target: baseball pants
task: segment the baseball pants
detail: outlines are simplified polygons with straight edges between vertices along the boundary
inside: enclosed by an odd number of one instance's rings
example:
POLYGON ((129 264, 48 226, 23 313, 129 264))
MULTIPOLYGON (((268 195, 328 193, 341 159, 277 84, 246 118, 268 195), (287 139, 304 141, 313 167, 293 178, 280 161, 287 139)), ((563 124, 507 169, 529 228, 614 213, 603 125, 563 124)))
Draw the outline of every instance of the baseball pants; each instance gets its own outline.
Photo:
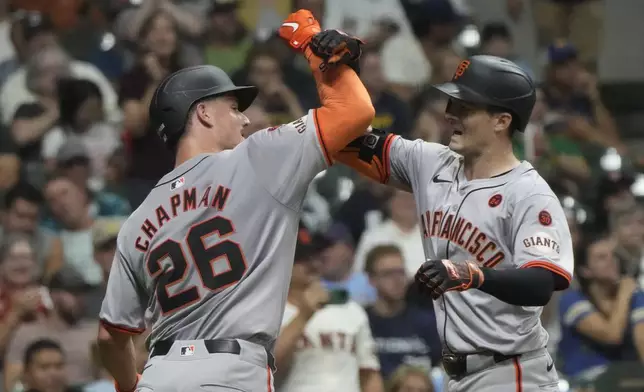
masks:
POLYGON ((240 354, 220 353, 210 353, 202 340, 189 340, 187 341, 175 341, 166 355, 151 356, 146 365, 136 391, 141 392, 195 392, 199 391, 208 392, 274 392, 272 373, 268 364, 268 357, 264 347, 247 341, 238 340, 241 347, 240 354))
POLYGON ((488 359, 475 356, 468 358, 467 368, 473 370, 459 380, 451 379, 448 384, 448 392, 559 392, 558 376, 551 357, 545 348, 526 353, 518 357, 487 366, 489 363, 488 359))

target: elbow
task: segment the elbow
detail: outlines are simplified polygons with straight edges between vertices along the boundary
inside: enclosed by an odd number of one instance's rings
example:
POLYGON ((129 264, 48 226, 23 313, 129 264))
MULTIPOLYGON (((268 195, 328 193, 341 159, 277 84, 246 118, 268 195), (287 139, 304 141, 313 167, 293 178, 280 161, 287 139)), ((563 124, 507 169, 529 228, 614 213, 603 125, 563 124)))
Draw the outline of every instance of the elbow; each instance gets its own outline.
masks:
POLYGON ((111 333, 102 325, 101 326, 100 324, 97 338, 97 342, 99 349, 103 350, 104 349, 113 345, 114 345, 114 339, 111 333))
POLYGON ((619 345, 623 343, 624 333, 623 334, 624 331, 607 330, 605 334, 604 339, 602 339, 604 344, 611 345, 619 345))
POLYGON ((375 117, 376 112, 374 107, 370 99, 365 100, 365 102, 362 102, 360 110, 358 114, 356 114, 356 123, 360 123, 356 126, 363 132, 372 124, 375 117))

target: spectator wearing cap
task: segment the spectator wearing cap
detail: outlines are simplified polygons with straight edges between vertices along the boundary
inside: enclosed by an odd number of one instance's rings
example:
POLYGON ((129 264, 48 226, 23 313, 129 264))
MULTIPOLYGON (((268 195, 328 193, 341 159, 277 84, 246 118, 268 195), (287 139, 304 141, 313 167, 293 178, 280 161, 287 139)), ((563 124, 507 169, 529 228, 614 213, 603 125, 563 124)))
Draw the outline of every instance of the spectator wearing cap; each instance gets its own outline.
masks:
POLYGON ((49 339, 39 339, 30 343, 26 349, 24 355, 23 364, 24 370, 23 381, 23 385, 25 392, 78 392, 78 389, 69 388, 66 372, 66 356, 60 344, 53 340, 49 339))
POLYGON ((594 213, 595 217, 592 227, 592 231, 599 233, 605 232, 609 229, 610 217, 613 212, 626 208, 629 208, 635 205, 636 201, 635 197, 631 190, 631 188, 635 181, 632 175, 623 171, 617 171, 615 172, 606 172, 601 175, 596 186, 597 191, 595 197, 594 213))
POLYGON ((375 128, 389 132, 394 132, 408 138, 412 127, 412 120, 410 111, 408 105, 393 93, 390 89, 384 77, 382 66, 382 57, 378 48, 370 48, 366 47, 361 56, 360 73, 360 77, 370 95, 372 101, 376 112, 372 125, 375 128))
POLYGON ((619 134, 612 116, 603 104, 599 91, 596 76, 584 69, 578 60, 577 48, 571 43, 564 40, 557 40, 548 47, 548 54, 549 62, 546 68, 545 82, 543 87, 548 105, 553 112, 561 117, 565 126, 564 132, 568 135, 585 143, 590 146, 607 147, 616 147, 621 153, 626 151, 619 134))
POLYGON ((616 243, 615 254, 620 264, 621 271, 626 275, 638 280, 641 286, 644 287, 644 207, 637 205, 625 206, 612 212, 610 218, 610 230, 616 243))
POLYGON ((365 269, 371 283, 377 289, 377 300, 366 309, 381 365, 381 372, 386 380, 402 364, 421 366, 428 374, 434 366, 440 366, 442 349, 437 330, 435 314, 431 311, 408 304, 406 300, 406 293, 408 284, 407 273, 401 251, 398 247, 391 245, 379 245, 372 249, 367 256, 365 269))
POLYGON ((11 391, 23 374, 24 369, 22 360, 30 343, 38 339, 50 339, 55 341, 65 348, 67 363, 66 374, 71 385, 81 385, 93 380, 90 351, 90 344, 94 340, 98 324, 94 319, 86 320, 82 318, 84 296, 91 287, 86 284, 81 275, 71 268, 67 267, 58 271, 50 280, 49 287, 52 309, 47 315, 32 322, 23 324, 17 329, 5 354, 4 390, 11 391))
POLYGON ((113 126, 105 121, 105 115, 102 103, 103 99, 99 88, 92 81, 69 78, 61 80, 58 87, 59 107, 60 118, 57 125, 46 134, 43 140, 41 154, 46 161, 48 168, 54 168, 56 155, 63 145, 75 138, 84 144, 90 157, 91 167, 90 187, 95 190, 99 190, 103 187, 108 157, 120 146, 120 135, 118 130, 113 126))
POLYGON ((98 316, 104 296, 110 271, 117 249, 117 237, 124 220, 119 218, 102 218, 95 221, 93 228, 93 235, 94 257, 95 261, 99 266, 102 272, 103 279, 100 285, 94 287, 86 296, 86 316, 97 318, 98 316))
POLYGON ((19 182, 6 193, 4 200, 4 208, 0 228, 0 239, 9 234, 22 234, 28 237, 35 250, 39 270, 49 277, 53 267, 62 264, 63 253, 61 240, 50 231, 43 228, 39 223, 42 210, 43 197, 41 192, 33 186, 25 182, 19 182))
MULTIPOLYGON (((39 103, 44 88, 50 97, 55 98, 56 79, 65 74, 76 78, 89 80, 93 82, 100 88, 103 98, 103 104, 107 119, 111 122, 118 122, 122 119, 117 100, 117 96, 111 83, 96 67, 89 63, 71 59, 63 50, 52 28, 51 22, 44 14, 37 17, 32 16, 29 34, 35 34, 31 37, 25 37, 31 51, 37 44, 42 45, 37 52, 26 53, 25 62, 20 68, 11 74, 0 88, 0 105, 2 109, 1 118, 3 124, 10 124, 21 105, 39 103), (34 41, 42 35, 47 38, 40 41, 34 41)), ((26 140, 32 140, 28 136, 26 140)))
POLYGON ((204 58, 206 64, 217 66, 229 74, 243 67, 249 52, 253 45, 253 38, 251 32, 248 31, 240 19, 238 12, 240 4, 240 0, 214 0, 208 13, 209 20, 209 24, 205 34, 204 58))
POLYGON ((413 195, 405 191, 394 190, 387 203, 389 218, 381 223, 373 226, 364 232, 356 248, 355 261, 353 271, 364 271, 366 256, 376 245, 393 244, 400 247, 404 257, 406 270, 409 278, 413 277, 425 258, 419 222, 413 195))
POLYGON ((321 249, 322 265, 321 273, 322 281, 329 290, 346 290, 350 299, 362 305, 372 304, 376 298, 376 293, 374 288, 370 285, 366 274, 362 271, 357 271, 353 270, 355 244, 350 232, 346 226, 334 222, 324 234, 317 236, 318 245, 321 249))
MULTIPOLYGON (((92 190, 91 166, 91 160, 89 152, 82 141, 77 138, 73 138, 61 147, 58 151, 56 158, 56 164, 54 178, 59 177, 63 177, 71 181, 76 187, 82 191, 83 195, 88 201, 88 213, 93 218, 100 217, 127 216, 131 213, 131 209, 127 200, 115 194, 105 191, 96 191, 92 190)), ((56 233, 64 227, 60 218, 53 217, 46 214, 41 224, 56 233)))
POLYGON ((508 59, 514 62, 518 65, 534 80, 535 76, 531 68, 526 63, 516 56, 514 49, 514 40, 507 25, 502 22, 492 22, 483 26, 480 36, 480 45, 479 50, 480 54, 490 55, 508 59))
POLYGON ((360 305, 349 299, 345 292, 329 290, 320 282, 320 262, 316 256, 316 246, 309 239, 304 229, 300 230, 289 290, 280 333, 275 346, 276 366, 280 369, 276 374, 275 384, 278 390, 285 392, 309 391, 316 389, 332 391, 357 392, 382 392, 384 388, 366 313, 360 305))

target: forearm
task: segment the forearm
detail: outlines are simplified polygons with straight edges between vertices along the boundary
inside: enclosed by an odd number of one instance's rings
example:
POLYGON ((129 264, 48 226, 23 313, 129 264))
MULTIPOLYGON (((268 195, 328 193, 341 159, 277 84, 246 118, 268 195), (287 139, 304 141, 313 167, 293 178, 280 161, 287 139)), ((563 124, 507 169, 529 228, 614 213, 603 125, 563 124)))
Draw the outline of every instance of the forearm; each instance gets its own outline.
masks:
POLYGON ((375 115, 375 111, 368 93, 358 76, 349 66, 339 65, 335 68, 330 68, 323 73, 319 68, 323 61, 313 54, 310 48, 306 48, 305 54, 314 76, 322 106, 316 110, 315 117, 317 127, 327 153, 332 155, 338 152, 355 139, 364 134, 365 130, 369 127, 375 115))
POLYGON ((50 129, 54 126, 57 120, 57 116, 55 115, 46 113, 34 119, 26 120, 28 119, 19 119, 14 122, 11 129, 13 139, 18 146, 23 146, 40 138, 50 129))
POLYGON ((20 323, 21 319, 20 315, 15 312, 10 311, 4 318, 0 324, 0 352, 5 352, 11 337, 16 328, 20 323))
POLYGON ((114 379, 121 391, 133 391, 137 383, 138 376, 136 370, 135 353, 133 341, 130 336, 120 336, 116 337, 112 335, 101 326, 102 333, 99 333, 99 337, 98 344, 101 360, 105 367, 114 379))
POLYGON ((618 131, 614 121, 610 113, 606 108, 601 102, 602 101, 597 100, 594 104, 594 112, 597 124, 599 129, 601 129, 604 134, 608 138, 612 140, 615 146, 620 144, 619 132, 618 131))
POLYGON ((134 41, 136 41, 145 20, 147 20, 158 8, 154 1, 144 1, 140 7, 134 11, 133 10, 134 14, 129 21, 125 34, 124 34, 127 39, 134 41))
POLYGON ((615 303, 615 307, 609 317, 608 322, 609 326, 608 329, 616 334, 615 341, 622 341, 627 324, 630 310, 630 301, 631 297, 630 295, 626 296, 619 295, 615 303))
POLYGON ((479 289, 493 296, 502 301, 512 305, 521 306, 545 306, 550 299, 555 288, 555 280, 552 272, 542 268, 533 268, 498 270, 487 268, 481 268, 484 275, 484 281, 479 289))
POLYGON ((361 392, 384 392, 384 383, 380 374, 379 371, 370 369, 360 369, 360 376, 361 392))
POLYGON ((163 3, 163 9, 171 15, 175 22, 178 30, 192 37, 196 37, 202 34, 205 26, 204 21, 200 16, 181 8, 180 6, 176 5, 169 1, 163 3))
POLYGON ((296 348, 296 344, 301 337, 308 321, 309 317, 298 312, 298 315, 285 327, 281 331, 275 347, 275 352, 276 366, 278 370, 276 374, 276 381, 279 383, 285 378, 289 371, 294 353, 296 348))

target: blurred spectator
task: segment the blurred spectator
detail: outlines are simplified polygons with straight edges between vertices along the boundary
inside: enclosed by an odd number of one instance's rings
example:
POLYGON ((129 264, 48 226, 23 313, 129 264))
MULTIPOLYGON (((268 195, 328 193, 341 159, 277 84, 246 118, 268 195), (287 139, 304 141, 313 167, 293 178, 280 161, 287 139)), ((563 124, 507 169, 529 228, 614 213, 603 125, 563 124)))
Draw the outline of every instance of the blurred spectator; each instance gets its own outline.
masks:
POLYGON ((347 291, 350 299, 362 305, 373 303, 376 298, 376 293, 374 288, 370 285, 366 274, 362 271, 358 271, 352 270, 354 258, 354 243, 351 234, 346 226, 334 222, 318 241, 322 244, 318 244, 322 249, 321 253, 322 263, 321 275, 326 288, 330 290, 334 290, 339 289, 347 291))
POLYGON ((616 243, 615 254, 619 262, 621 271, 626 275, 638 280, 641 287, 644 287, 644 207, 635 205, 637 206, 624 206, 612 213, 610 217, 610 228, 616 243))
POLYGON ((229 74, 244 66, 248 53, 251 49, 253 44, 253 37, 243 24, 237 15, 237 11, 240 4, 240 0, 214 0, 209 11, 210 22, 206 32, 206 40, 204 52, 205 63, 219 67, 229 74))
POLYGON ((118 233, 125 219, 113 218, 102 218, 95 221, 93 228, 93 237, 94 257, 95 261, 101 269, 103 279, 100 285, 93 287, 87 294, 85 303, 86 307, 86 317, 91 318, 97 318, 103 301, 111 267, 117 250, 117 239, 118 233))
POLYGON ((613 361, 644 360, 644 294, 637 286, 636 281, 630 277, 620 276, 619 266, 614 254, 614 242, 607 238, 600 238, 589 243, 588 247, 582 250, 576 258, 576 276, 580 287, 573 287, 563 293, 560 304, 560 317, 562 324, 562 338, 559 344, 559 352, 563 365, 560 369, 566 376, 572 377, 576 381, 593 381, 613 361))
POLYGON ((128 157, 123 146, 114 151, 107 161, 105 177, 104 191, 117 195, 126 200, 128 195, 126 182, 126 178, 128 165, 128 157))
POLYGON ((248 137, 252 134, 260 130, 268 128, 272 126, 271 120, 269 115, 260 104, 255 103, 243 112, 251 123, 242 130, 244 137, 248 137))
POLYGON ((67 376, 65 370, 66 362, 65 354, 60 344, 50 339, 39 339, 30 343, 25 350, 23 363, 24 371, 23 379, 25 392, 70 392, 75 390, 69 387, 67 381, 67 376))
POLYGON ((0 247, 0 351, 5 352, 12 338, 17 327, 23 322, 32 320, 42 314, 47 310, 42 293, 42 288, 37 282, 39 273, 35 258, 35 251, 27 237, 15 234, 4 238, 0 247))
POLYGON ((92 371, 90 353, 90 344, 95 338, 98 325, 95 320, 82 320, 84 294, 90 288, 74 270, 66 268, 56 273, 51 280, 49 287, 53 304, 53 308, 46 316, 29 323, 23 324, 17 329, 6 352, 5 359, 4 385, 6 391, 11 391, 23 373, 22 359, 29 344, 35 340, 45 338, 52 339, 65 348, 67 367, 66 372, 70 385, 78 385, 86 383, 92 380, 92 371))
POLYGON ((170 18, 173 25, 175 25, 178 32, 191 38, 197 38, 203 33, 206 26, 204 18, 199 14, 202 9, 190 7, 180 3, 189 3, 185 0, 180 1, 166 0, 142 0, 139 7, 123 11, 119 16, 117 23, 117 30, 122 38, 135 42, 141 37, 141 33, 153 15, 160 12, 165 14, 170 18))
POLYGON ((618 210, 631 207, 637 202, 631 190, 631 188, 635 181, 631 175, 622 171, 616 172, 606 172, 601 175, 596 186, 596 193, 594 210, 595 218, 591 229, 596 233, 602 233, 609 230, 609 216, 618 210))
POLYGON ((172 18, 164 12, 158 11, 149 16, 142 25, 139 34, 140 51, 136 66, 120 79, 120 100, 124 114, 124 128, 127 139, 126 145, 130 159, 127 186, 129 202, 133 209, 137 208, 160 178, 174 168, 174 156, 165 146, 156 133, 156 129, 150 129, 148 121, 148 107, 156 88, 166 75, 182 68, 178 58, 177 34, 172 18))
POLYGON ((387 383, 387 392, 435 392, 434 386, 425 369, 408 365, 403 365, 397 368, 387 383))
POLYGON ((111 84, 103 74, 94 66, 85 62, 70 59, 59 45, 50 24, 45 16, 41 16, 37 24, 30 26, 31 34, 44 36, 41 41, 34 41, 36 37, 25 37, 27 48, 32 50, 40 45, 38 52, 28 53, 27 64, 22 66, 10 75, 0 89, 0 106, 2 110, 2 124, 10 124, 16 112, 21 105, 40 101, 38 96, 43 93, 42 89, 46 89, 50 97, 55 97, 56 79, 64 75, 69 75, 79 79, 84 79, 92 81, 100 88, 103 98, 104 110, 110 122, 120 122, 121 116, 117 103, 117 96, 111 84), (53 60, 52 58, 54 48, 59 49, 53 60), (53 50, 49 54, 44 53, 46 48, 53 50), (32 58, 39 55, 37 59, 32 58))
POLYGON ((429 87, 422 90, 410 103, 411 110, 415 118, 412 132, 410 136, 413 139, 423 139, 424 141, 444 144, 448 144, 448 139, 452 133, 451 127, 445 117, 445 111, 448 101, 445 95, 433 88, 429 87))
POLYGON ((351 194, 349 198, 344 202, 333 216, 334 221, 343 224, 350 230, 354 243, 358 243, 365 230, 382 223, 387 215, 385 205, 392 192, 388 187, 372 181, 359 180, 357 187, 351 194))
MULTIPOLYGON (((10 188, 14 186, 20 181, 21 172, 19 156, 11 152, 6 151, 4 152, 0 152, 0 196, 4 195, 10 188)), ((0 150, 7 147, 8 142, 6 137, 9 132, 5 130, 0 126, 0 132, 5 134, 0 141, 2 143, 2 147, 0 150)))
MULTIPOLYGON (((536 23, 539 43, 542 48, 557 39, 565 38, 570 40, 576 46, 580 48, 581 59, 587 67, 592 70, 596 69, 599 51, 603 35, 604 1, 600 0, 541 0, 531 2, 533 6, 533 14, 536 23)), ((527 0, 514 0, 508 3, 520 3, 527 0)), ((515 9, 519 8, 515 5, 515 9)))
POLYGON ((438 84, 451 81, 456 70, 463 58, 455 51, 451 48, 446 48, 438 51, 435 57, 435 61, 433 63, 431 78, 431 84, 438 84))
POLYGON ((97 190, 102 188, 104 184, 104 177, 106 170, 107 158, 120 146, 120 136, 117 129, 105 121, 105 116, 102 104, 102 96, 99 88, 91 81, 71 79, 62 79, 58 85, 59 107, 59 118, 58 125, 52 129, 45 135, 42 145, 42 156, 46 161, 50 169, 54 168, 56 155, 64 144, 75 138, 84 144, 87 149, 91 162, 91 171, 90 184, 91 188, 97 190))
POLYGON ((611 115, 603 104, 598 88, 596 76, 592 74, 582 67, 578 60, 577 48, 567 41, 558 40, 548 47, 549 63, 546 68, 545 83, 543 87, 549 108, 560 117, 563 117, 566 132, 575 139, 598 147, 615 147, 624 153, 625 150, 613 119, 611 115))
POLYGON ((513 38, 507 25, 502 22, 493 22, 484 25, 481 31, 480 42, 480 46, 479 50, 480 54, 490 55, 508 59, 514 62, 522 68, 534 80, 535 76, 528 64, 517 57, 514 51, 514 43, 513 38))
POLYGON ((388 202, 389 219, 365 231, 358 244, 355 255, 354 271, 364 271, 366 256, 376 245, 394 244, 402 250, 406 270, 409 277, 413 276, 425 259, 422 239, 414 199, 412 194, 401 190, 395 190, 388 202))
POLYGON ((11 20, 9 10, 9 1, 3 1, 0 5, 0 64, 5 61, 12 58, 15 54, 14 49, 11 43, 11 20))
POLYGON ((390 132, 394 132, 408 138, 412 125, 412 121, 411 114, 407 105, 389 90, 382 71, 381 56, 377 49, 370 49, 366 48, 362 53, 360 69, 360 77, 368 91, 376 111, 376 116, 372 123, 372 127, 390 132))
POLYGON ((357 36, 366 41, 377 46, 390 36, 400 31, 408 34, 412 30, 403 8, 398 0, 382 0, 375 2, 368 0, 355 0, 351 1, 337 0, 324 0, 324 18, 321 24, 326 29, 339 29, 349 34, 357 36))
POLYGON ((365 268, 371 283, 377 290, 377 299, 374 304, 366 309, 381 365, 381 372, 386 380, 402 364, 414 365, 424 369, 427 374, 431 371, 432 366, 440 366, 442 348, 439 339, 434 312, 408 305, 405 298, 408 284, 407 273, 401 251, 398 247, 391 245, 381 245, 375 247, 368 253, 365 268))
POLYGON ((281 331, 275 347, 276 365, 279 369, 276 375, 276 387, 283 392, 308 391, 314 388, 328 390, 376 392, 382 391, 382 379, 379 372, 379 363, 374 350, 374 343, 364 309, 345 295, 335 295, 325 289, 319 280, 319 267, 313 244, 308 242, 305 234, 300 233, 281 331))
MULTIPOLYGON (((449 0, 427 0, 416 2, 407 13, 414 36, 400 34, 385 42, 382 53, 384 74, 396 93, 405 100, 410 99, 418 86, 422 85, 428 82, 431 76, 437 73, 433 68, 441 65, 444 54, 456 50, 460 57, 462 51, 455 43, 455 39, 460 30, 463 18, 454 8, 449 0)), ((450 78, 456 67, 450 69, 450 78)))
POLYGON ((59 175, 49 180, 44 191, 46 201, 54 221, 50 224, 55 224, 59 231, 62 243, 64 264, 76 270, 88 284, 97 285, 101 283, 103 279, 101 268, 93 261, 92 230, 94 219, 90 211, 91 206, 88 191, 76 185, 68 178, 59 175))
POLYGON ((63 255, 62 250, 62 244, 60 240, 50 232, 40 227, 38 223, 42 211, 41 204, 43 201, 43 197, 40 191, 28 183, 21 182, 8 191, 4 200, 5 204, 2 216, 2 225, 0 225, 0 239, 9 233, 22 234, 28 236, 35 252, 39 270, 45 274, 45 276, 49 276, 49 269, 61 264, 63 255))
POLYGON ((263 107, 266 112, 270 117, 271 124, 276 125, 288 123, 304 115, 305 113, 300 100, 296 93, 286 84, 281 66, 280 59, 267 47, 257 45, 250 52, 247 61, 248 70, 247 79, 247 83, 256 86, 259 90, 259 94, 255 102, 263 107))

